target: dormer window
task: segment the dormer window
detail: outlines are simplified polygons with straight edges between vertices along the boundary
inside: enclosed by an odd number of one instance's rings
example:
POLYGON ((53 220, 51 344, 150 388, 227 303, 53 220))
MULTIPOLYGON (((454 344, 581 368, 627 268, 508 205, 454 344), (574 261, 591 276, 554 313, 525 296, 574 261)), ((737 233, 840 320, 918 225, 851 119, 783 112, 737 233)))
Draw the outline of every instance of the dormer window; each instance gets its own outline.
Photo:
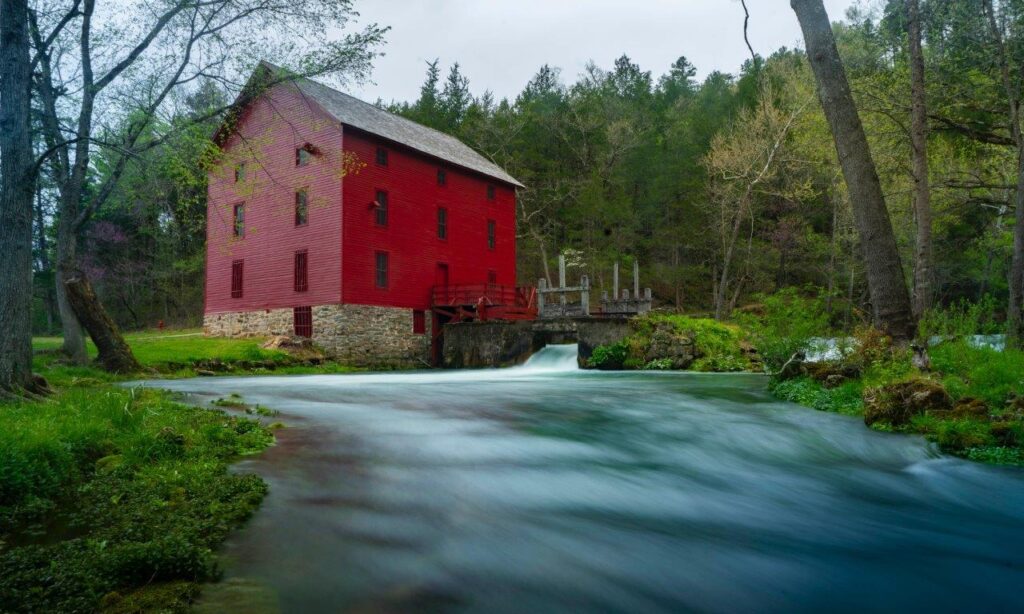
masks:
POLYGON ((234 173, 234 179, 235 183, 239 183, 244 182, 245 178, 245 163, 243 162, 238 164, 235 168, 234 173))
POLYGON ((388 150, 379 146, 376 150, 376 161, 377 165, 386 167, 388 164, 388 150))

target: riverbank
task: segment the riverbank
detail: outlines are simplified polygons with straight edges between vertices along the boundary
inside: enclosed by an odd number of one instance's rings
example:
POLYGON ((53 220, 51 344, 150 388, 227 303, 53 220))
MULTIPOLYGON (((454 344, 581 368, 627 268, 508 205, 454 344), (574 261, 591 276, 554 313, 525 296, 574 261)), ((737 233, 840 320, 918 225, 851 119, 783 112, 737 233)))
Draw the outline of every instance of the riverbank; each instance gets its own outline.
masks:
MULTIPOLYGON (((66 365, 58 352, 59 339, 36 339, 36 371, 46 378, 55 392, 44 399, 0 402, 0 601, 22 611, 183 611, 197 594, 200 583, 216 579, 219 573, 213 550, 258 507, 268 487, 259 476, 231 473, 228 466, 243 456, 259 453, 273 443, 272 429, 258 415, 196 407, 178 402, 172 393, 150 389, 127 389, 117 385, 126 379, 94 368, 66 365)), ((175 379, 203 374, 334 373, 353 371, 343 365, 261 348, 260 340, 209 339, 193 331, 129 334, 128 340, 148 377, 175 379)), ((237 410, 246 409, 228 399, 220 405, 237 410)))
POLYGON ((633 319, 629 324, 631 332, 627 337, 616 343, 596 347, 586 364, 586 368, 605 370, 688 370, 712 372, 760 371, 761 363, 757 352, 747 340, 747 334, 739 326, 710 319, 667 313, 652 313, 633 319))
POLYGON ((873 336, 841 359, 804 365, 773 378, 768 388, 776 397, 820 410, 862 417, 867 427, 877 430, 924 435, 944 452, 983 463, 1024 466, 1024 352, 1012 349, 1000 350, 973 346, 964 340, 944 342, 928 349, 930 364, 925 369, 914 365, 913 351, 891 348, 879 337, 873 336))

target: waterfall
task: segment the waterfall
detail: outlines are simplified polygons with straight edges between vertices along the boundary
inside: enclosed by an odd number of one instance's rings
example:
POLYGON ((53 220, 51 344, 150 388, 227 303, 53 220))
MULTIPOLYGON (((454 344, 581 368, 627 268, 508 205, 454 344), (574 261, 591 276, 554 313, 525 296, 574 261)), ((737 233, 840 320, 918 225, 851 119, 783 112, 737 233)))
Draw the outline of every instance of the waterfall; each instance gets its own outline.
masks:
POLYGON ((577 359, 578 355, 578 344, 564 344, 562 345, 548 345, 533 355, 522 365, 516 369, 537 372, 566 372, 579 370, 577 359))

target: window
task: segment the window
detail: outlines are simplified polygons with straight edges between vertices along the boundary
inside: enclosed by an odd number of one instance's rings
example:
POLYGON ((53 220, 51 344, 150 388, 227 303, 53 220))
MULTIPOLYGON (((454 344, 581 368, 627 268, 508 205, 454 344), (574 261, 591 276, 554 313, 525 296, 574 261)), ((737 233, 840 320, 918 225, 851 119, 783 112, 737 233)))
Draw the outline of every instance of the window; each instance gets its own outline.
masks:
POLYGON ((497 272, 494 270, 489 270, 487 274, 487 280, 488 284, 497 284, 497 272))
POLYGON ((297 292, 304 292, 308 290, 308 255, 306 250, 296 251, 294 258, 294 290, 297 292))
POLYGON ((241 298, 243 295, 243 284, 244 264, 244 260, 234 260, 232 264, 231 297, 234 298, 241 298))
POLYGON ((233 236, 241 238, 245 236, 245 204, 236 204, 233 209, 233 236))
POLYGON ((426 333, 426 329, 425 312, 422 310, 413 310, 413 334, 421 335, 426 333))
POLYGON ((386 226, 388 222, 388 192, 381 190, 377 190, 375 204, 375 220, 377 225, 386 226))
POLYGON ((496 191, 494 186, 492 185, 488 185, 487 188, 487 199, 492 201, 495 200, 496 196, 496 191))
POLYGON ((384 148, 378 147, 376 150, 376 163, 380 166, 388 166, 388 150, 384 148))
POLYGON ((309 145, 305 145, 296 149, 295 160, 296 166, 304 166, 308 165, 311 158, 311 153, 309 145))
POLYGON ((437 211, 437 235, 439 239, 445 240, 447 237, 447 209, 441 206, 437 211))
POLYGON ((295 226, 305 226, 308 222, 308 194, 306 189, 302 189, 295 192, 295 226))
POLYGON ((437 169, 437 183, 440 187, 446 185, 446 171, 443 169, 437 169))
POLYGON ((487 240, 488 248, 492 250, 495 249, 496 243, 496 222, 493 220, 488 220, 487 227, 487 240))
POLYGON ((238 164, 235 168, 234 175, 234 179, 235 183, 239 183, 245 181, 245 162, 238 164))
POLYGON ((312 337, 312 312, 310 306, 293 307, 294 335, 308 338, 312 337))
POLYGON ((376 252, 376 286, 383 289, 388 287, 388 278, 389 256, 387 252, 376 252))

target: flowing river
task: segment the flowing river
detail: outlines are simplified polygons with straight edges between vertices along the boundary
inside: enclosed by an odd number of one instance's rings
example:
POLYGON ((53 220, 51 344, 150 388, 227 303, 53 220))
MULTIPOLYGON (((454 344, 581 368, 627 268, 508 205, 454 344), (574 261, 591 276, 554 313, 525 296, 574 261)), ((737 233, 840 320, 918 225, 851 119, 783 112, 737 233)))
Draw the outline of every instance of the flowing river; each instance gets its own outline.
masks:
POLYGON ((254 519, 225 545, 226 582, 208 591, 206 611, 379 612, 718 611, 722 612, 865 611, 1024 611, 1024 470, 986 466, 943 456, 921 438, 870 431, 857 419, 818 412, 772 399, 761 375, 582 371, 575 368, 575 345, 547 347, 522 367, 500 370, 209 379, 148 382, 207 400, 238 392, 247 402, 275 408, 289 427, 278 432, 279 444, 238 467, 264 475, 272 489, 254 519), (239 587, 260 587, 247 596, 239 587))

